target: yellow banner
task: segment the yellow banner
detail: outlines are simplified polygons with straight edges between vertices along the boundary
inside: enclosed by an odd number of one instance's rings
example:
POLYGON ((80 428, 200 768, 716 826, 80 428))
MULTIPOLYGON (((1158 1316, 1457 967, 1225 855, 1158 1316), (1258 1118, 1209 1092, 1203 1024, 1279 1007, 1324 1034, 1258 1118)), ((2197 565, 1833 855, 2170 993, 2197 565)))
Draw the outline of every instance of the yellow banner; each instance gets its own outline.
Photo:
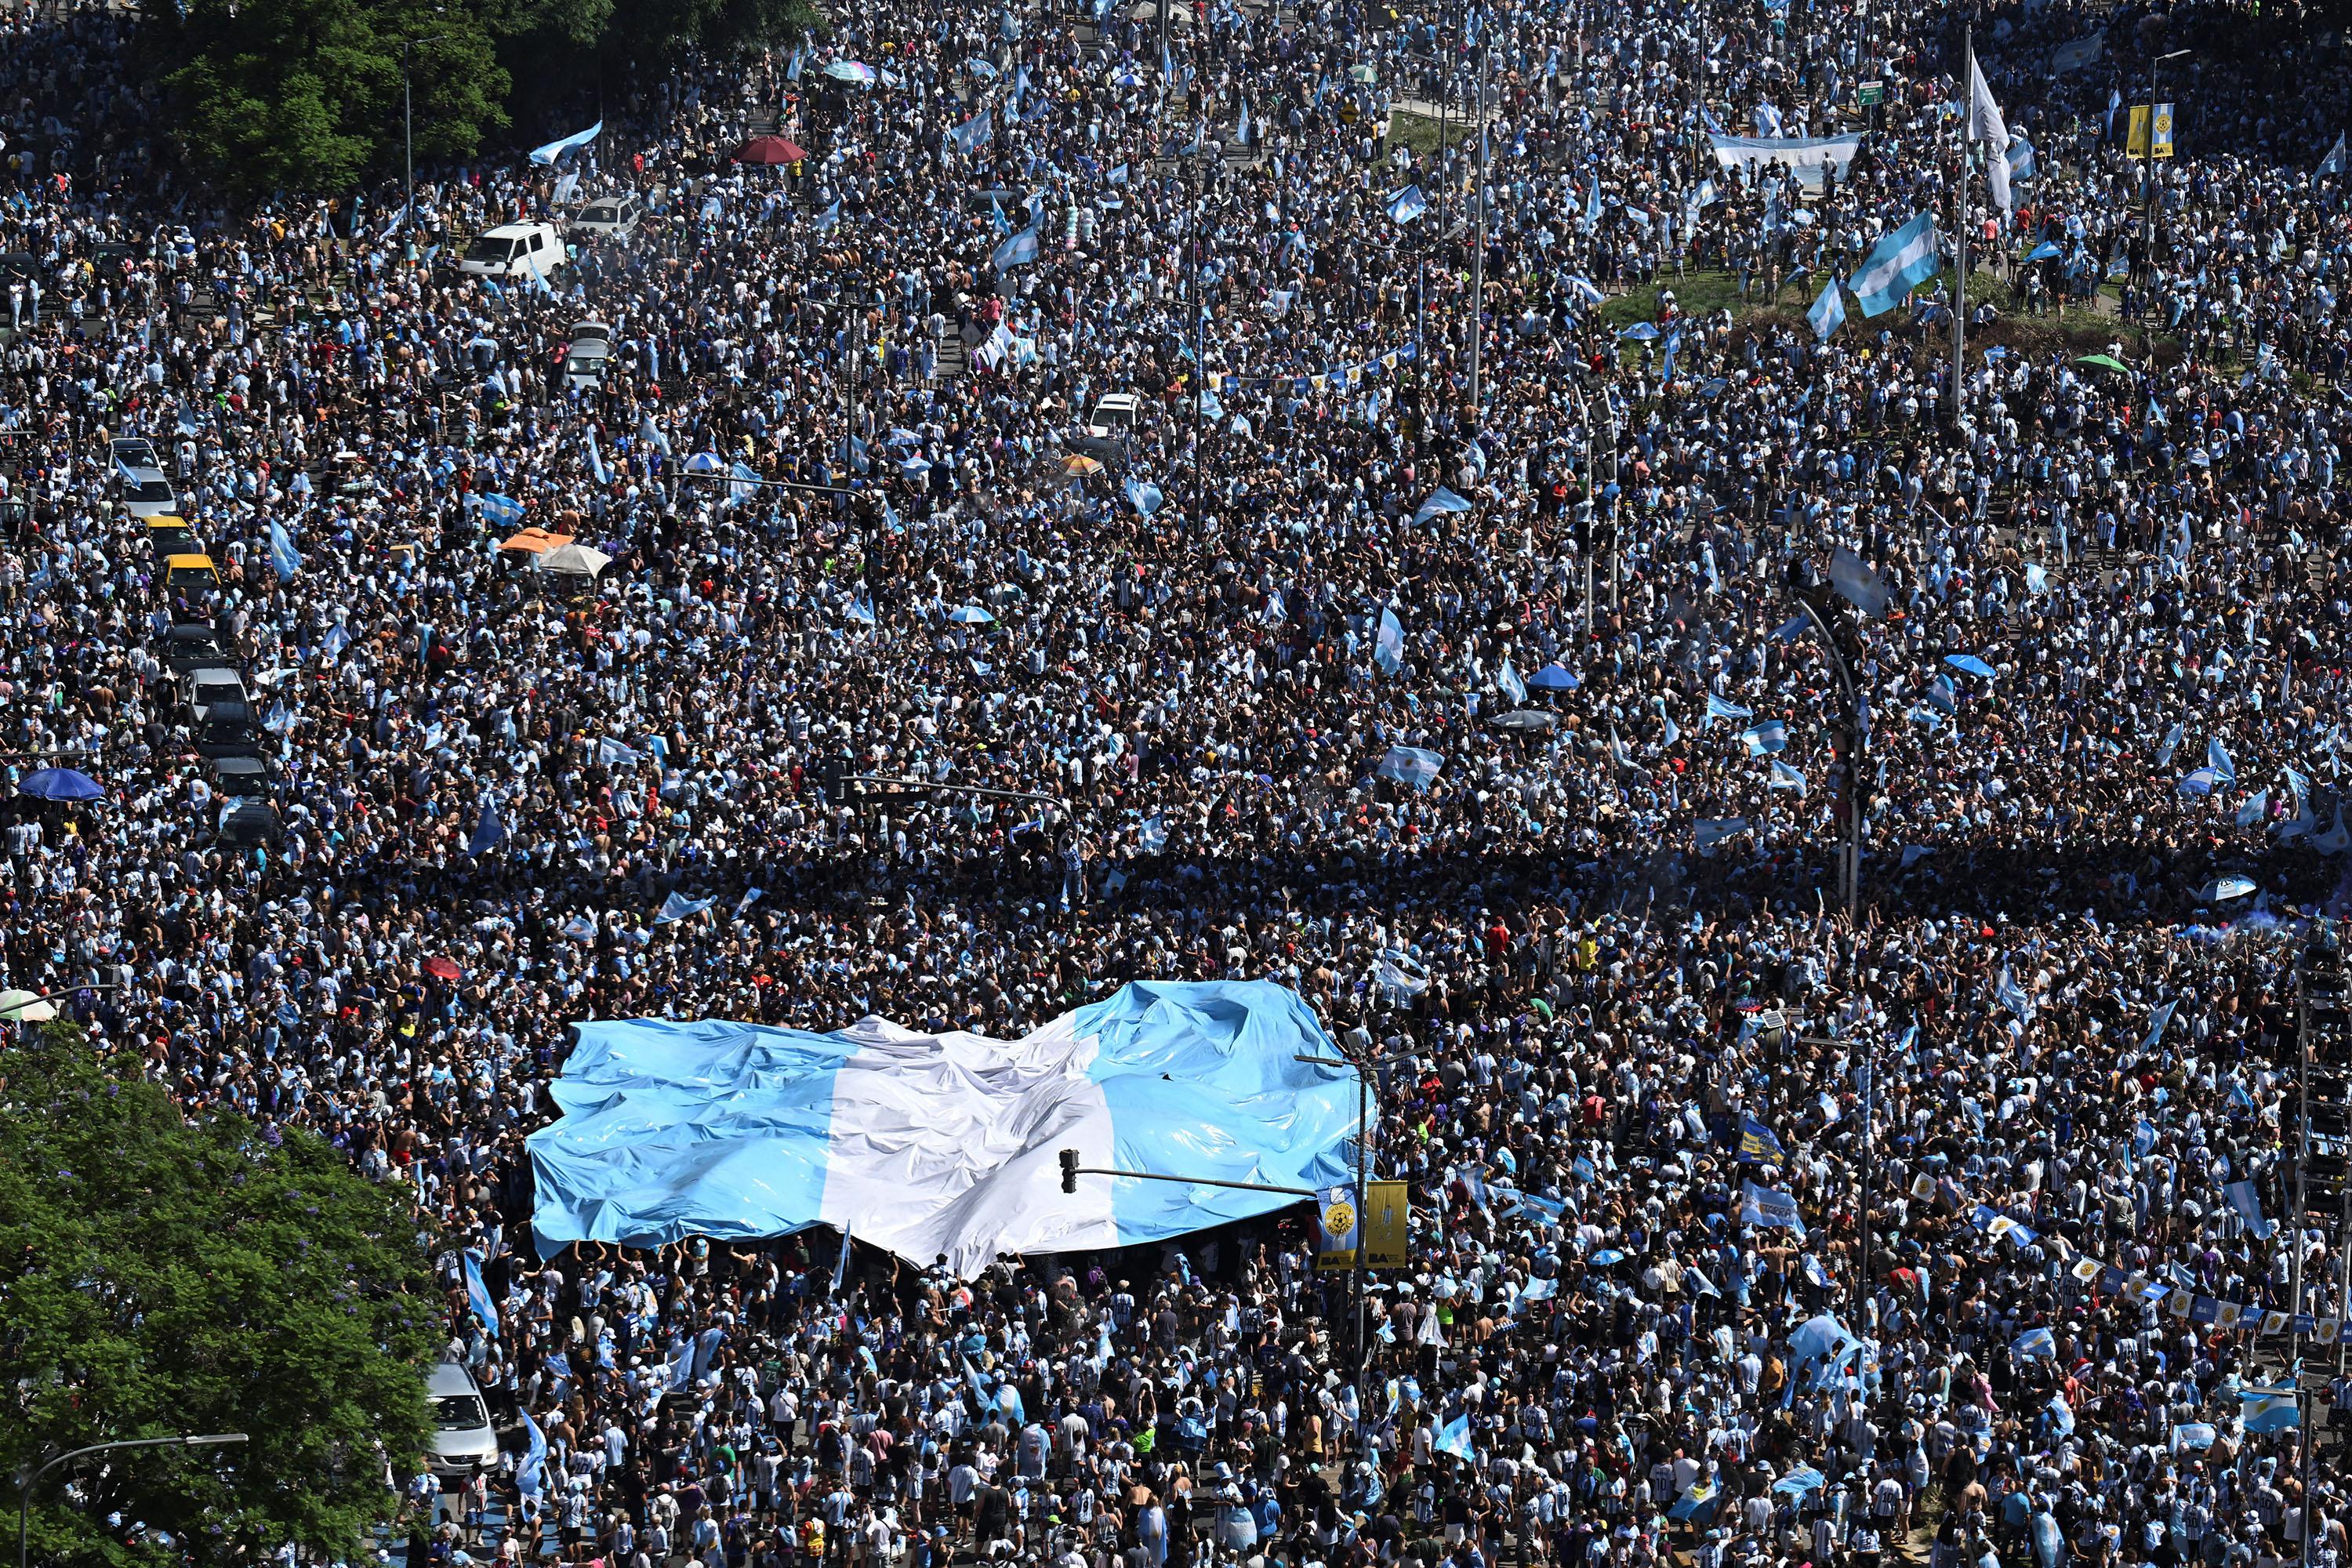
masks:
POLYGON ((1368 1183, 1364 1220, 1369 1268, 1401 1268, 1411 1263, 1409 1245, 1409 1184, 1400 1181, 1379 1181, 1368 1183))
MULTIPOLYGON (((2149 105, 2135 105, 2130 109, 2126 149, 2129 157, 2145 159, 2150 157, 2150 129, 2151 109, 2149 105)), ((2154 136, 2153 158, 2167 159, 2174 157, 2174 104, 2167 102, 2153 105, 2154 136)))

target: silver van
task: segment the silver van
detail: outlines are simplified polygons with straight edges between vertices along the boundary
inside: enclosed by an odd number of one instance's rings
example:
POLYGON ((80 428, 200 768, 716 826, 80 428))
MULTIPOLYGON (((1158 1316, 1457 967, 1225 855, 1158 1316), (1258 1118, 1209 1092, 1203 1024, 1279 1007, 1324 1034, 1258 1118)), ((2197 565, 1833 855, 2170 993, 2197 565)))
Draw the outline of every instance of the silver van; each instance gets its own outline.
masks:
POLYGON ((464 1366, 449 1361, 436 1364, 427 1376, 427 1391, 432 1408, 434 1430, 428 1445, 431 1469, 444 1483, 462 1483, 496 1466, 500 1454, 488 1408, 477 1384, 464 1366))

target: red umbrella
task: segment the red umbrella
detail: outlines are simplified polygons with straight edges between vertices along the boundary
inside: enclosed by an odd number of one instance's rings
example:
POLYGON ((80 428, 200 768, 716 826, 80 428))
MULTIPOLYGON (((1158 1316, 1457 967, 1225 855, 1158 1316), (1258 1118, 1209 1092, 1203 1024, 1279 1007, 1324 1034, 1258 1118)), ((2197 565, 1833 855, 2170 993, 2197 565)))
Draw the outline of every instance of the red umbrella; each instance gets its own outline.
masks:
POLYGON ((735 162, 756 164, 783 164, 804 161, 807 156, 805 151, 792 142, 779 135, 765 134, 750 138, 733 155, 735 162))
POLYGON ((461 972, 458 965, 451 959, 446 956, 436 956, 428 960, 425 966, 427 973, 446 982, 454 984, 461 978, 461 972))

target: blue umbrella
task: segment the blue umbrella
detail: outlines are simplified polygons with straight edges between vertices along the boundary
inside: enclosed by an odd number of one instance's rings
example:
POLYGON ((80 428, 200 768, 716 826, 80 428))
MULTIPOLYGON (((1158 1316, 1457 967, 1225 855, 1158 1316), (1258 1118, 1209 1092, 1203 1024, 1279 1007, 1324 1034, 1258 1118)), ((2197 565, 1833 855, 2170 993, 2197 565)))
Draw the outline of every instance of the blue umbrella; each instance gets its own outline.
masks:
POLYGON ((992 623, 996 619, 989 611, 976 605, 965 605, 951 611, 948 618, 951 623, 962 625, 976 625, 992 623))
POLYGON ((1559 664, 1551 662, 1527 678, 1526 684, 1529 689, 1543 690, 1574 690, 1580 684, 1575 676, 1559 664))
POLYGON ((103 798, 105 792, 94 780, 76 770, 66 768, 41 769, 26 775, 20 783, 19 789, 23 795, 48 801, 85 801, 103 798))

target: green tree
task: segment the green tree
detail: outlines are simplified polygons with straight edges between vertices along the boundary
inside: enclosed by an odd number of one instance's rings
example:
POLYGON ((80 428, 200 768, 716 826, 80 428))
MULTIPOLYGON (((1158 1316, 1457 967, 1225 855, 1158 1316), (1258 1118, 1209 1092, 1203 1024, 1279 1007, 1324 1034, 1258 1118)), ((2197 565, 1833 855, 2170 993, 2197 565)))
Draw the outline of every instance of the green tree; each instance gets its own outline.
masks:
POLYGON ((0 1471, 13 1478, 68 1447, 122 1438, 243 1430, 249 1446, 205 1450, 158 1449, 79 1462, 49 1474, 33 1495, 34 1557, 51 1563, 163 1568, 187 1551, 206 1563, 254 1557, 289 1540, 352 1553, 394 1505, 385 1475, 406 1476, 430 1429, 422 1378, 446 1331, 446 1315, 401 1190, 359 1178, 340 1151, 304 1132, 272 1136, 234 1114, 184 1121, 163 1088, 141 1079, 135 1059, 100 1060, 78 1028, 54 1024, 20 1047, 0 1050, 0 1384, 14 1403, 0 1428, 0 1471))
POLYGON ((470 158, 488 132, 505 127, 509 78, 498 60, 484 18, 470 7, 401 0, 189 0, 184 15, 162 21, 157 36, 170 67, 163 78, 173 97, 176 131, 190 158, 244 196, 285 193, 345 194, 366 174, 399 168, 403 154, 402 42, 433 38, 414 47, 410 75, 417 158, 470 158))

